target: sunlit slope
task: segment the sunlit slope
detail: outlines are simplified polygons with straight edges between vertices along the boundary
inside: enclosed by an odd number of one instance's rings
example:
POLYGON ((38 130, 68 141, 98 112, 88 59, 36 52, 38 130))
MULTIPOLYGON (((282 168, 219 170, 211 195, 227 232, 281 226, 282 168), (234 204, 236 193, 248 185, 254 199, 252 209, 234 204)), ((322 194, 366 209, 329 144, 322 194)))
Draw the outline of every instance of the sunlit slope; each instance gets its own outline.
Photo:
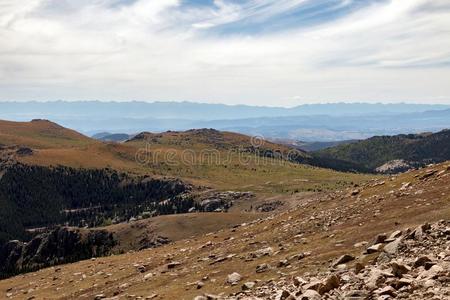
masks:
POLYGON ((318 191, 338 188, 366 180, 367 176, 333 171, 309 166, 301 163, 309 158, 308 154, 291 148, 262 140, 262 139, 229 132, 223 132, 209 129, 193 130, 182 132, 167 132, 158 134, 142 133, 126 143, 107 143, 98 141, 48 121, 39 120, 25 123, 0 121, 0 143, 6 146, 29 147, 34 151, 29 155, 19 155, 12 153, 15 160, 28 164, 45 165, 59 165, 88 168, 111 168, 119 171, 156 176, 176 177, 192 183, 217 189, 232 190, 247 190, 262 193, 274 194, 307 191, 318 191))
POLYGON ((259 192, 278 193, 294 193, 300 191, 317 191, 335 188, 368 179, 370 177, 354 174, 337 172, 327 169, 316 168, 302 163, 310 157, 307 153, 286 146, 273 143, 263 140, 258 137, 250 137, 245 135, 229 132, 224 132, 211 129, 202 129, 180 132, 167 132, 159 134, 147 133, 141 133, 124 144, 132 145, 139 149, 136 159, 151 170, 163 175, 177 175, 198 183, 218 188, 240 190, 250 190, 259 192))
POLYGON ((94 143, 95 141, 75 131, 63 127, 55 123, 45 120, 34 120, 30 122, 13 122, 0 120, 0 144, 7 145, 19 145, 42 149, 49 148, 79 147, 94 143))

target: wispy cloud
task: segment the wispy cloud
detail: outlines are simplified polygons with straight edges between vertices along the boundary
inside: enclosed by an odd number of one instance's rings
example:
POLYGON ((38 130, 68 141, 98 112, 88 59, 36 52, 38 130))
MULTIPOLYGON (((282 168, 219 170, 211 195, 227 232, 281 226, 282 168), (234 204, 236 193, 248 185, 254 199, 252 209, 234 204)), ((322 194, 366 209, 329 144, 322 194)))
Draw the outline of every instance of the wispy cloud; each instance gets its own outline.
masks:
POLYGON ((149 0, 0 0, 0 100, 14 99, 195 100, 236 103, 294 105, 301 99, 309 101, 429 101, 450 102, 450 38, 450 6, 446 0, 256 0, 242 1, 220 0, 211 1, 149 0))

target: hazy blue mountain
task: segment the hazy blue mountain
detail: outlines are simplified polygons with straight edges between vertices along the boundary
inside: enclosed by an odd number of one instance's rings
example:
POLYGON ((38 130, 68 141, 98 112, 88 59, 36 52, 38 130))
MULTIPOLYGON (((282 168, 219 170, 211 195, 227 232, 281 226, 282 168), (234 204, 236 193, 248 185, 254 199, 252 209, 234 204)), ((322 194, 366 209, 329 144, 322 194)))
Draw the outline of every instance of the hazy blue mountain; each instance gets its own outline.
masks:
POLYGON ((112 118, 140 118, 204 120, 235 119, 286 116, 311 115, 332 115, 336 116, 345 115, 395 114, 404 113, 422 112, 430 110, 437 110, 450 109, 449 105, 405 104, 378 104, 356 103, 314 104, 301 105, 291 108, 238 105, 209 104, 186 102, 111 102, 89 101, 67 102, 62 101, 44 102, 29 101, 31 102, 0 102, 0 118, 14 119, 45 118, 52 119, 57 118, 62 119, 95 118, 101 119, 112 118))
POLYGON ((340 145, 344 145, 358 142, 358 140, 345 140, 341 141, 323 142, 307 142, 299 141, 292 145, 293 146, 307 152, 316 151, 325 149, 338 146, 340 145))
POLYGON ((107 132, 101 132, 97 133, 93 135, 92 134, 92 138, 100 140, 105 137, 110 135, 113 133, 107 132))
POLYGON ((210 127, 224 130, 235 131, 251 135, 262 135, 268 138, 281 138, 308 142, 317 141, 332 141, 365 139, 377 135, 392 135, 404 133, 415 133, 427 131, 435 132, 443 129, 450 128, 450 108, 449 110, 420 112, 390 115, 383 115, 379 114, 354 116, 331 116, 321 115, 267 118, 259 118, 235 120, 222 120, 206 122, 196 124, 197 127, 210 127))
POLYGON ((131 135, 123 133, 113 133, 111 134, 105 134, 107 135, 101 134, 96 134, 93 136, 92 137, 98 140, 99 140, 107 142, 123 142, 127 140, 131 137, 131 135))
POLYGON ((216 104, 205 104, 185 102, 157 102, 153 103, 139 102, 69 102, 57 101, 53 102, 0 102, 0 119, 26 121, 36 118, 49 119, 62 125, 90 135, 106 132, 133 134, 144 131, 160 132, 170 130, 185 130, 195 128, 212 128, 238 132, 251 135, 262 135, 268 138, 278 138, 309 142, 315 141, 326 142, 363 139, 378 135, 393 135, 403 133, 416 133, 426 131, 434 132, 450 127, 450 106, 418 104, 365 104, 361 103, 351 104, 340 103, 334 104, 319 104, 303 105, 292 108, 268 107, 258 107, 241 105, 235 106, 216 104))

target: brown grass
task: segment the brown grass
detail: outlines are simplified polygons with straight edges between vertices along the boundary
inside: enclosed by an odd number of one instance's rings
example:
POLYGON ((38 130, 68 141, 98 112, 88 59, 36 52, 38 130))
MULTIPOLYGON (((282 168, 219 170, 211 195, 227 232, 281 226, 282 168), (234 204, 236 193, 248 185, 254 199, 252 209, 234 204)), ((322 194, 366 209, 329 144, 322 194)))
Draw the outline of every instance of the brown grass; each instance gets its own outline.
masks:
MULTIPOLYGON (((35 154, 16 158, 20 161, 28 164, 47 165, 60 165, 89 168, 111 168, 121 171, 138 174, 148 174, 157 177, 177 177, 194 184, 221 190, 246 190, 266 195, 289 194, 308 191, 323 191, 341 188, 368 180, 372 176, 337 172, 288 162, 281 159, 264 158, 241 150, 252 146, 252 139, 244 135, 228 132, 221 132, 213 130, 194 130, 183 132, 168 132, 161 134, 144 134, 142 139, 136 139, 126 143, 103 143, 84 136, 76 132, 47 121, 36 121, 24 123, 16 122, 0 121, 0 144, 26 146, 35 149, 35 154), (194 158, 185 164, 186 150, 192 151, 194 158), (136 161, 136 155, 144 153, 149 159, 145 161, 136 161), (209 150, 219 154, 219 159, 205 155, 209 150), (171 156, 171 162, 166 158, 171 156)), ((287 153, 290 148, 265 141, 260 148, 287 153)))

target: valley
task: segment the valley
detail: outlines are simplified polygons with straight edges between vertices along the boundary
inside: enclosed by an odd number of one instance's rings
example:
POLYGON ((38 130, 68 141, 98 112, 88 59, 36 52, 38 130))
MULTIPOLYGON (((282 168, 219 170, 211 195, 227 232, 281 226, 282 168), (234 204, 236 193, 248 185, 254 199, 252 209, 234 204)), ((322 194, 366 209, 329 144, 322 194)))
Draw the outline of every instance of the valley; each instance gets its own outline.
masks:
POLYGON ((309 155, 299 150, 238 134, 205 129, 157 134, 144 132, 122 143, 104 142, 95 140, 46 120, 34 120, 24 123, 1 121, 0 126, 1 161, 0 200, 3 208, 0 212, 0 242, 4 263, 0 273, 4 277, 42 267, 98 256, 156 247, 179 239, 189 233, 195 234, 209 232, 257 218, 264 212, 282 211, 294 206, 297 201, 311 194, 329 191, 361 183, 373 176, 322 169, 307 165, 309 155), (97 236, 99 228, 109 235, 110 245, 101 251, 91 250, 80 256, 69 249, 92 248, 91 242, 84 244, 84 236, 97 236), (34 248, 20 242, 8 244, 8 240, 19 240, 30 243, 34 248), (66 246, 65 236, 69 236, 73 246, 66 246), (186 217, 186 213, 202 215, 198 218, 186 217), (220 217, 209 211, 225 215, 220 217))
MULTIPOLYGON (((245 135, 211 129, 200 129, 159 133, 142 132, 123 142, 107 142, 95 140, 46 120, 35 120, 28 123, 0 122, 1 165, 0 188, 1 213, 1 269, 0 294, 9 299, 243 299, 247 297, 261 297, 256 299, 288 299, 289 295, 309 293, 311 297, 337 297, 337 293, 350 293, 344 284, 334 282, 331 289, 326 281, 337 278, 339 282, 350 276, 368 296, 380 292, 366 281, 375 267, 384 268, 381 259, 385 253, 379 244, 377 250, 364 250, 376 245, 371 240, 379 234, 389 234, 397 230, 407 234, 414 228, 427 222, 442 231, 450 214, 450 165, 446 163, 418 167, 396 175, 336 171, 346 162, 346 157, 326 157, 322 160, 315 154, 245 135), (342 254, 352 258, 337 269, 334 263, 342 254), (358 279, 353 276, 355 267, 362 273, 358 279)), ((448 248, 436 239, 436 246, 444 252, 438 263, 444 266, 448 248)), ((357 142, 318 151, 338 151, 361 143, 357 142)), ((395 291, 409 295, 414 291, 391 286, 395 291)), ((390 254, 389 261, 404 254, 399 251, 390 254)), ((417 300, 426 291, 418 288, 417 300)), ((429 145, 425 136, 417 141, 429 145)), ((436 282, 435 286, 439 288, 444 285, 436 282)))

